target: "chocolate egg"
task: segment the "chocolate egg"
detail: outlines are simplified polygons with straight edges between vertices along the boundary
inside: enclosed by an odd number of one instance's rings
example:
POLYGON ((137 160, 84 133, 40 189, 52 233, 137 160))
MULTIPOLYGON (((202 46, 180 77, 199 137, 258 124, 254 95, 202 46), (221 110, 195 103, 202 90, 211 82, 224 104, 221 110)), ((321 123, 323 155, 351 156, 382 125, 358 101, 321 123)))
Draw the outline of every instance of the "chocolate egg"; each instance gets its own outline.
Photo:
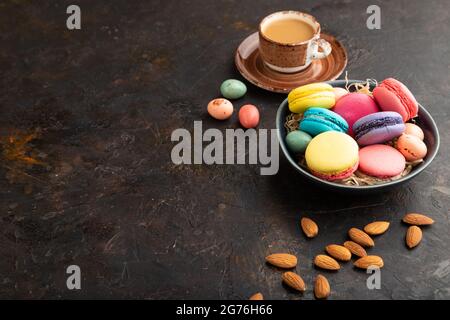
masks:
POLYGON ((421 139, 416 136, 409 134, 402 134, 398 139, 396 145, 397 149, 403 154, 407 161, 414 161, 422 159, 426 156, 427 152, 427 148, 425 144, 421 139))
POLYGON ((289 148, 289 150, 296 154, 303 153, 304 153, 309 143, 311 142, 312 138, 308 133, 298 130, 288 133, 285 139, 287 147, 289 148))
POLYGON ((238 115, 240 124, 245 128, 253 128, 257 126, 259 122, 260 117, 259 112, 256 106, 249 104, 248 104, 241 107, 238 115))
POLYGON ((246 94, 247 90, 247 89, 246 85, 242 82, 238 80, 234 79, 229 79, 224 81, 220 87, 221 94, 226 98, 229 99, 236 99, 240 98, 246 94))
POLYGON ((405 123, 405 129, 404 133, 407 134, 409 134, 417 137, 422 140, 424 139, 424 133, 422 129, 418 126, 412 123, 405 123))
POLYGON ((217 98, 209 102, 207 108, 208 113, 214 118, 220 120, 224 120, 230 118, 233 112, 233 104, 229 101, 226 99, 221 98, 217 98))

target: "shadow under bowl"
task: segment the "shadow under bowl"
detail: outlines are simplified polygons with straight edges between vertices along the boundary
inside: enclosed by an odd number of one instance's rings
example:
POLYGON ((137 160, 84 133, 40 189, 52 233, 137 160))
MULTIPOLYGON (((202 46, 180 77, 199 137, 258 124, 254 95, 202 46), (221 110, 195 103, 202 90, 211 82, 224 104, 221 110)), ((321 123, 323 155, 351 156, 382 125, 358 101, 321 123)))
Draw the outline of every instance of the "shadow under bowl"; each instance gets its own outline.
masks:
MULTIPOLYGON (((383 192, 393 187, 398 186, 414 178, 428 167, 437 154, 440 144, 440 139, 438 129, 436 124, 429 112, 423 106, 419 104, 419 111, 415 122, 423 129, 425 137, 423 141, 427 144, 428 151, 424 161, 413 169, 409 174, 399 179, 380 184, 365 186, 351 186, 323 180, 313 175, 298 164, 293 154, 289 151, 285 142, 286 132, 284 125, 286 118, 290 113, 287 98, 279 106, 276 117, 276 124, 278 139, 283 153, 291 165, 302 175, 311 181, 327 189, 335 191, 358 193, 383 192)), ((327 81, 332 87, 340 87, 344 88, 347 82, 344 80, 327 81)), ((364 82, 359 80, 349 80, 348 84, 364 82)))

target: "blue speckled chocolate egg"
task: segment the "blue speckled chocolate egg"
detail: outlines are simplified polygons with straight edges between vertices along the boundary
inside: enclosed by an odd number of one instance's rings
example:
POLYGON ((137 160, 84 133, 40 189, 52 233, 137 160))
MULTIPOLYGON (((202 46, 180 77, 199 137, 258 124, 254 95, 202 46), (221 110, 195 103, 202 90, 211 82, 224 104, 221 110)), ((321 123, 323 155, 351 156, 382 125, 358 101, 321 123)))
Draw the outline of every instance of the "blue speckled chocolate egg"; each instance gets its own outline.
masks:
POLYGON ((312 138, 308 133, 298 130, 289 133, 286 137, 286 143, 289 150, 295 154, 297 154, 304 153, 308 145, 312 139, 312 138))
POLYGON ((229 99, 237 99, 243 97, 247 91, 247 88, 245 84, 241 81, 234 79, 229 79, 224 81, 220 87, 221 94, 226 98, 229 99))

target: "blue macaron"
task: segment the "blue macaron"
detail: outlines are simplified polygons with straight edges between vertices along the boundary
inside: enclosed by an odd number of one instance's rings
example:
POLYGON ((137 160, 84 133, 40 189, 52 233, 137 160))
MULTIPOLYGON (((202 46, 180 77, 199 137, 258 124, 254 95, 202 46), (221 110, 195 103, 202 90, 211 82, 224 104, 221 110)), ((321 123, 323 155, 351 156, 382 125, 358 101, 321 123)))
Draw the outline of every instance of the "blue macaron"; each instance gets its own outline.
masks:
POLYGON ((338 114, 330 110, 323 108, 309 108, 304 114, 304 116, 300 123, 300 130, 304 131, 310 134, 310 135, 315 136, 323 132, 330 131, 336 131, 346 133, 349 127, 345 119, 338 114))

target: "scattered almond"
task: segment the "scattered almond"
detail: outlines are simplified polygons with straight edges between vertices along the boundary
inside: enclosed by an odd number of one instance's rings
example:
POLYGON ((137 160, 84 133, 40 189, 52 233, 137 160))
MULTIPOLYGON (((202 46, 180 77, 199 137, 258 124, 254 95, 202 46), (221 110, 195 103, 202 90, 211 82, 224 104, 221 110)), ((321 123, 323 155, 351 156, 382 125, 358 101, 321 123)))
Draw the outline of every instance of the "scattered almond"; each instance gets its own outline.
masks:
POLYGON ((272 254, 268 256, 265 258, 266 262, 267 262, 275 266, 280 268, 284 268, 288 269, 293 268, 297 265, 297 260, 296 256, 290 254, 282 253, 275 253, 277 254, 272 254))
POLYGON ((374 246, 374 242, 373 240, 368 234, 361 230, 356 228, 351 228, 348 232, 349 237, 355 242, 359 244, 364 247, 372 247, 374 246))
POLYGON ((380 268, 384 267, 384 263, 381 257, 373 255, 368 255, 370 256, 365 256, 361 258, 360 258, 354 262, 354 266, 359 267, 357 268, 365 269, 369 268, 371 266, 376 266, 380 268))
POLYGON ((370 223, 365 226, 364 229, 365 232, 370 235, 378 235, 382 234, 388 230, 390 223, 385 221, 376 221, 371 223, 370 223))
POLYGON ((349 261, 351 258, 351 254, 350 250, 343 246, 334 244, 333 244, 326 246, 325 250, 329 255, 338 260, 345 261, 349 261))
POLYGON ((304 217, 304 218, 301 219, 301 227, 303 231, 308 238, 313 238, 317 236, 319 230, 317 225, 312 219, 304 217))
POLYGON ((264 300, 263 296, 262 294, 258 292, 259 293, 256 293, 249 298, 249 300, 264 300))
POLYGON ((328 280, 322 275, 318 275, 315 280, 314 293, 317 299, 323 299, 327 298, 330 294, 331 289, 328 280))
POLYGON ((340 269, 340 265, 339 264, 336 260, 329 256, 325 255, 317 255, 314 260, 314 264, 318 267, 328 270, 338 270, 340 269))
POLYGON ((298 291, 302 292, 306 290, 306 286, 305 283, 301 277, 297 274, 291 271, 283 273, 282 278, 283 282, 290 287, 298 291))
POLYGON ((416 247, 420 242, 422 238, 422 230, 417 226, 410 226, 407 231, 406 236, 406 244, 410 249, 416 247))
POLYGON ((434 220, 429 217, 422 214, 414 213, 409 213, 404 216, 403 221, 404 222, 411 225, 430 225, 434 223, 434 220))
POLYGON ((358 256, 358 257, 362 257, 367 256, 367 252, 366 251, 362 246, 355 242, 351 241, 347 241, 342 245, 348 249, 349 249, 352 254, 358 256))

